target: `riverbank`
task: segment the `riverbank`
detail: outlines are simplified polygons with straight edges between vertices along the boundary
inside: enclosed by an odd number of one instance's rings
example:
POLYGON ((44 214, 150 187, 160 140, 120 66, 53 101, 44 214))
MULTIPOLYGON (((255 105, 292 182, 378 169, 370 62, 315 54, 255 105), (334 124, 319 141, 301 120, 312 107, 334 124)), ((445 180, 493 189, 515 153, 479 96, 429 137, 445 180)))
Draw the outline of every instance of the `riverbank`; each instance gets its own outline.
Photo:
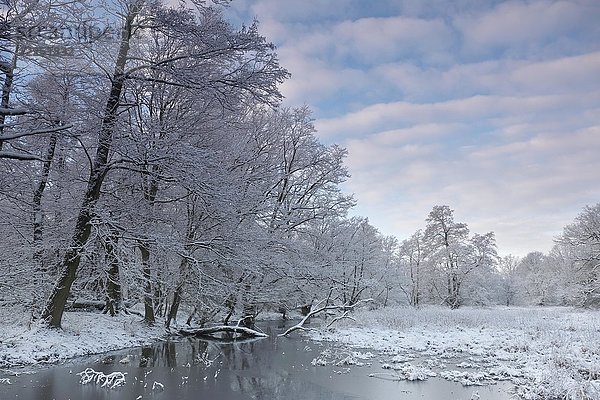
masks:
POLYGON ((134 315, 121 315, 113 317, 99 313, 85 312, 66 312, 63 317, 62 330, 48 329, 42 322, 38 321, 31 323, 29 316, 26 312, 17 308, 4 308, 0 313, 0 368, 5 370, 25 365, 57 363, 75 357, 100 353, 142 345, 155 342, 166 334, 161 324, 151 327, 141 322, 141 317, 134 315))
MULTIPOLYGON (((307 333, 312 340, 336 342, 348 347, 376 350, 383 368, 395 379, 425 379, 429 376, 436 376, 470 385, 480 385, 508 379, 515 385, 515 391, 521 398, 532 399, 552 398, 571 399, 600 399, 600 312, 566 308, 463 308, 456 310, 434 307, 419 308, 389 308, 371 311, 360 311, 353 315, 357 322, 344 322, 332 330, 307 333)), ((327 357, 316 358, 315 363, 327 363, 327 357)))
MULTIPOLYGON (((355 322, 344 320, 338 322, 332 330, 307 333, 312 340, 337 343, 336 347, 370 349, 375 355, 363 350, 332 354, 330 348, 314 356, 313 365, 356 365, 379 362, 382 376, 398 380, 424 380, 434 376, 468 385, 479 385, 508 380, 514 384, 515 391, 520 397, 528 399, 554 398, 600 400, 600 312, 567 308, 462 308, 454 311, 439 307, 426 307, 421 309, 405 308, 392 308, 356 311, 353 315, 355 322)), ((39 322, 31 323, 25 311, 5 308, 0 312, 0 368, 6 372, 23 365, 50 364, 85 355, 96 354, 153 343, 166 336, 161 323, 149 328, 135 315, 111 317, 103 314, 86 312, 67 312, 64 317, 62 330, 48 329, 39 322)))

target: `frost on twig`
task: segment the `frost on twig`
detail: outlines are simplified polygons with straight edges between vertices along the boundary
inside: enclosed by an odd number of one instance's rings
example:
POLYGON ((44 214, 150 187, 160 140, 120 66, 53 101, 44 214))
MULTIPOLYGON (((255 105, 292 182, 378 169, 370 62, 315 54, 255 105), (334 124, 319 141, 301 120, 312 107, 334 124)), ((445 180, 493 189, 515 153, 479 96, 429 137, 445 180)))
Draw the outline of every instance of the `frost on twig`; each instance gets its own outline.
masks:
POLYGON ((126 383, 125 376, 128 373, 117 372, 113 372, 107 375, 100 371, 96 371, 91 368, 86 368, 85 370, 77 374, 81 377, 79 382, 82 384, 94 383, 99 385, 102 387, 113 388, 117 387, 122 386, 126 383))
POLYGON ((327 328, 331 327, 333 324, 340 320, 345 319, 349 319, 353 321, 356 321, 353 317, 349 316, 349 312, 347 309, 342 315, 334 318, 327 324, 327 328))

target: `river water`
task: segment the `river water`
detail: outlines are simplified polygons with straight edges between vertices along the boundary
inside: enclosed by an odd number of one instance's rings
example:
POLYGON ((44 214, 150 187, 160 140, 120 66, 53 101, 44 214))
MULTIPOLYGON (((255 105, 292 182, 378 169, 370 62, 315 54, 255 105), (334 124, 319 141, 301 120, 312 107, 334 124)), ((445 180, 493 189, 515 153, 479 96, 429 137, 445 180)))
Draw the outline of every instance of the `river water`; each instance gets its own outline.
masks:
POLYGON ((510 385, 506 383, 477 387, 464 387, 460 384, 436 378, 415 382, 378 379, 369 376, 383 371, 378 357, 372 358, 372 365, 356 366, 315 366, 310 363, 324 350, 341 351, 336 345, 309 341, 298 336, 292 338, 275 336, 284 328, 280 323, 269 323, 263 329, 269 338, 244 342, 228 343, 190 338, 161 342, 150 346, 119 351, 102 355, 72 360, 64 364, 38 369, 15 376, 10 376, 11 384, 0 384, 0 399, 53 400, 99 400, 138 399, 193 400, 204 399, 227 400, 245 399, 282 400, 306 399, 325 400, 358 399, 370 400, 385 399, 465 399, 508 400, 511 396, 508 391, 510 385), (108 374, 114 372, 126 373, 124 385, 110 389, 93 383, 81 384, 79 373, 88 368, 108 374))

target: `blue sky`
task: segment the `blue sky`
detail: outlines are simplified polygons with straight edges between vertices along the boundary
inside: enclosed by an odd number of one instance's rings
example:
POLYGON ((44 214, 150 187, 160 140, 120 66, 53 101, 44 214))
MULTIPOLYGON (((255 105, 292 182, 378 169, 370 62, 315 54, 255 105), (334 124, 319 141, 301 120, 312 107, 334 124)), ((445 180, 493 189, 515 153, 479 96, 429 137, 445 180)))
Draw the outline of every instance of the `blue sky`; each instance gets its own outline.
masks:
POLYGON ((349 150, 347 162, 352 177, 343 188, 355 194, 359 204, 354 213, 365 216, 384 234, 392 234, 403 240, 425 225, 425 218, 434 205, 446 204, 455 210, 455 220, 467 223, 473 232, 495 231, 500 254, 524 255, 531 250, 550 251, 554 238, 579 212, 584 205, 600 203, 600 19, 600 0, 487 1, 483 0, 233 0, 229 12, 234 22, 259 20, 261 32, 278 47, 281 64, 292 73, 292 78, 281 87, 288 106, 307 104, 313 109, 318 136, 325 143, 339 143, 349 150))

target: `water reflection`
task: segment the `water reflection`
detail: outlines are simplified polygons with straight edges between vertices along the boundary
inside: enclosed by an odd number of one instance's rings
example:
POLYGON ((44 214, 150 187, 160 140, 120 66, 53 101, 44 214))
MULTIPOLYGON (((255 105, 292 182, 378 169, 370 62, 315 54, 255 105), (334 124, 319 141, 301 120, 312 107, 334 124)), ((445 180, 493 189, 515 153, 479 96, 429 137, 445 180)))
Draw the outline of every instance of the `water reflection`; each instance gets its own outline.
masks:
POLYGON ((476 389, 481 398, 492 400, 508 400, 510 396, 507 391, 508 384, 479 388, 464 388, 460 384, 434 379, 424 382, 392 382, 368 378, 369 373, 382 371, 376 360, 372 367, 353 367, 349 372, 338 367, 313 367, 310 362, 323 350, 318 343, 310 343, 311 351, 307 342, 297 338, 276 338, 275 334, 285 328, 279 323, 273 323, 263 329, 271 336, 266 339, 232 343, 227 343, 188 338, 177 341, 167 341, 136 349, 118 352, 99 358, 83 360, 42 370, 31 376, 10 377, 14 385, 0 387, 0 399, 29 399, 34 400, 59 399, 113 400, 126 399, 174 399, 182 400, 208 398, 228 400, 243 399, 271 400, 316 399, 324 400, 357 399, 390 399, 454 398, 469 399, 476 389), (92 385, 80 385, 76 373, 88 367, 107 373, 118 371, 127 372, 127 382, 125 386, 112 390, 92 385))
POLYGON ((177 344, 173 341, 167 341, 155 345, 142 347, 138 366, 142 368, 147 367, 161 367, 174 368, 178 366, 177 361, 177 344))

